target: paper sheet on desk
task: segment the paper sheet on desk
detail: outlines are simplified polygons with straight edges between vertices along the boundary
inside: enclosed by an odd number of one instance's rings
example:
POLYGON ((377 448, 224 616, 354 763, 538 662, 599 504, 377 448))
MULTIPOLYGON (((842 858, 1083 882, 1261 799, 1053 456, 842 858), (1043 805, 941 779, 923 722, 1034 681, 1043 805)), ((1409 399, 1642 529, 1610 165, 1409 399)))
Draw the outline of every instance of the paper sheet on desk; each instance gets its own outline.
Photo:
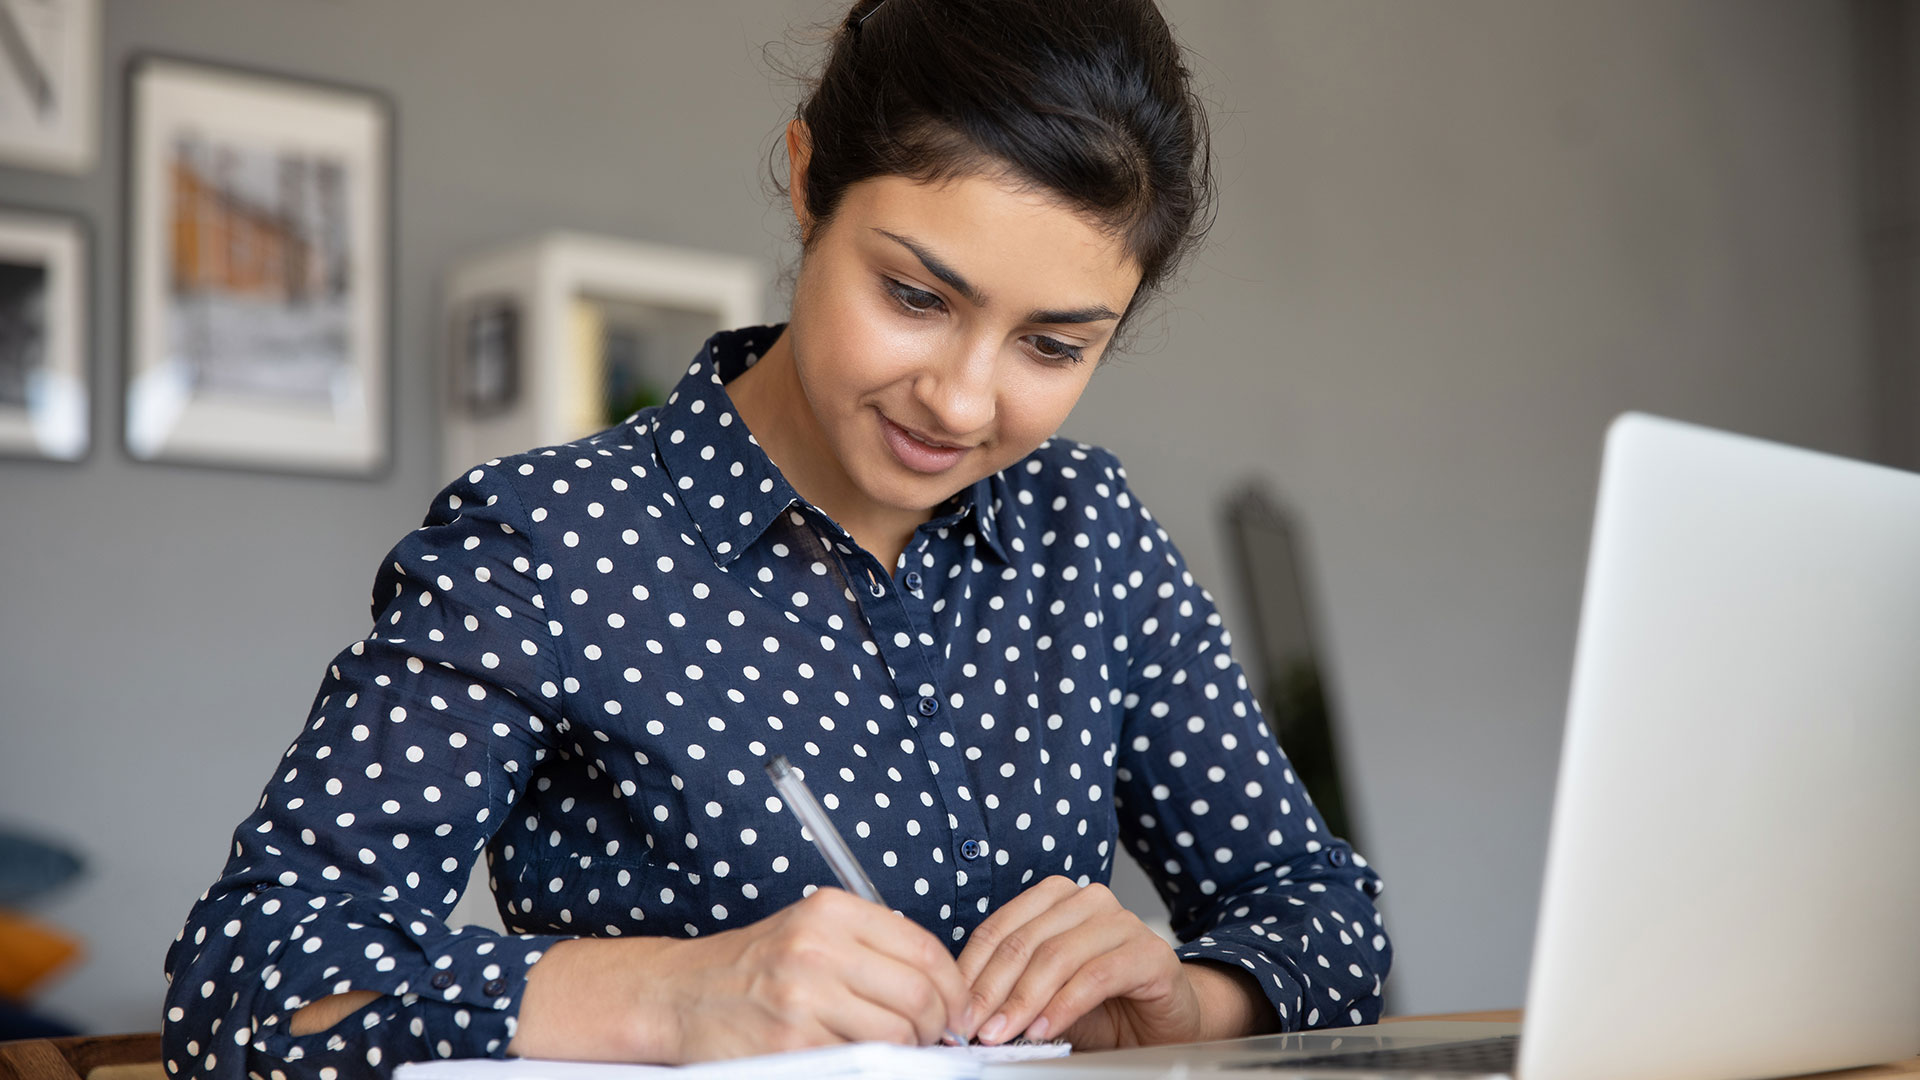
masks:
POLYGON ((784 1078, 847 1078, 851 1080, 893 1080, 907 1078, 934 1080, 976 1080, 987 1065, 1066 1056, 1072 1047, 1064 1043, 912 1047, 877 1042, 861 1043, 675 1067, 646 1065, 516 1059, 461 1059, 404 1064, 395 1069, 394 1080, 644 1080, 671 1076, 689 1080, 780 1080, 784 1078))

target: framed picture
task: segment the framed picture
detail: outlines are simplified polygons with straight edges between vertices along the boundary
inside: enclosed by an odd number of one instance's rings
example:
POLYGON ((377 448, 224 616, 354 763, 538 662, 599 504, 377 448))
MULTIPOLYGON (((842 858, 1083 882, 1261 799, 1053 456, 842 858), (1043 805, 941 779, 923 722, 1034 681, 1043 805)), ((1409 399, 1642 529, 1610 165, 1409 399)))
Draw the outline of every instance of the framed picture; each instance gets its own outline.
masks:
POLYGON ((365 476, 386 467, 390 441, 390 321, 391 108, 379 94, 162 57, 140 57, 129 72, 125 445, 135 459, 365 476))
POLYGON ((82 224, 75 218, 0 209, 0 453, 69 461, 83 459, 90 443, 85 282, 86 240, 82 224))
POLYGON ((96 157, 100 39, 100 0, 0 0, 0 162, 81 174, 92 168, 96 157))
POLYGON ((510 409, 519 395, 521 357, 520 308, 512 297, 490 296, 474 299, 453 314, 455 353, 451 366, 455 405, 474 418, 487 418, 500 415, 510 409))

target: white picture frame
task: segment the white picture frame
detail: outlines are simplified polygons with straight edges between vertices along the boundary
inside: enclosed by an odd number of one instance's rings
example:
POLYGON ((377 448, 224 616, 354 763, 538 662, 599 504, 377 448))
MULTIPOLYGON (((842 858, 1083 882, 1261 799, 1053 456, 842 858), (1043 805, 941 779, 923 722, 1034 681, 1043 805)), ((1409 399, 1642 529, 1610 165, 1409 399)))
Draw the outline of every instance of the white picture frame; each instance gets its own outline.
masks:
POLYGON ((70 462, 83 460, 90 448, 90 417, 86 236, 81 220, 64 215, 0 208, 0 454, 70 462))
POLYGON ((391 106, 376 92, 164 57, 142 56, 129 67, 125 448, 135 460, 363 476, 385 470, 390 456, 391 106))
POLYGON ((88 173, 96 163, 99 115, 100 0, 0 0, 0 163, 70 173, 88 173))

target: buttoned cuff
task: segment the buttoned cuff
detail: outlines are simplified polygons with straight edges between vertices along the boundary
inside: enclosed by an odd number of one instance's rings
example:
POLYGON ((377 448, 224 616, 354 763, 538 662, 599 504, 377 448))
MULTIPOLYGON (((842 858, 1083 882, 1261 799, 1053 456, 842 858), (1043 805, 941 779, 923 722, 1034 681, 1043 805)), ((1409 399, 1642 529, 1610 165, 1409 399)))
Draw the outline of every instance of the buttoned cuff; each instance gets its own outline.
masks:
POLYGON ((499 935, 480 930, 455 930, 427 954, 426 970, 412 990, 426 1000, 511 1012, 523 992, 528 972, 552 944, 567 938, 553 935, 499 935))

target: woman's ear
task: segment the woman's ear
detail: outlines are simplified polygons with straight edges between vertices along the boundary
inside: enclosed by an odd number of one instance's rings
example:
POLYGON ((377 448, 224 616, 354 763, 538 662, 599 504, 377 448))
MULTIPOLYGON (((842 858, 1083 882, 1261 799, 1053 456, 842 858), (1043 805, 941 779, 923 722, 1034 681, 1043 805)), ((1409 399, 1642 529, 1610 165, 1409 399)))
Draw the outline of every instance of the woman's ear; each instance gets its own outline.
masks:
POLYGON ((789 158, 789 194, 793 212, 799 226, 803 248, 810 240, 812 231, 812 217, 808 210, 805 192, 807 168, 810 160, 811 147, 808 130, 804 122, 797 118, 789 122, 786 129, 786 141, 789 158))

